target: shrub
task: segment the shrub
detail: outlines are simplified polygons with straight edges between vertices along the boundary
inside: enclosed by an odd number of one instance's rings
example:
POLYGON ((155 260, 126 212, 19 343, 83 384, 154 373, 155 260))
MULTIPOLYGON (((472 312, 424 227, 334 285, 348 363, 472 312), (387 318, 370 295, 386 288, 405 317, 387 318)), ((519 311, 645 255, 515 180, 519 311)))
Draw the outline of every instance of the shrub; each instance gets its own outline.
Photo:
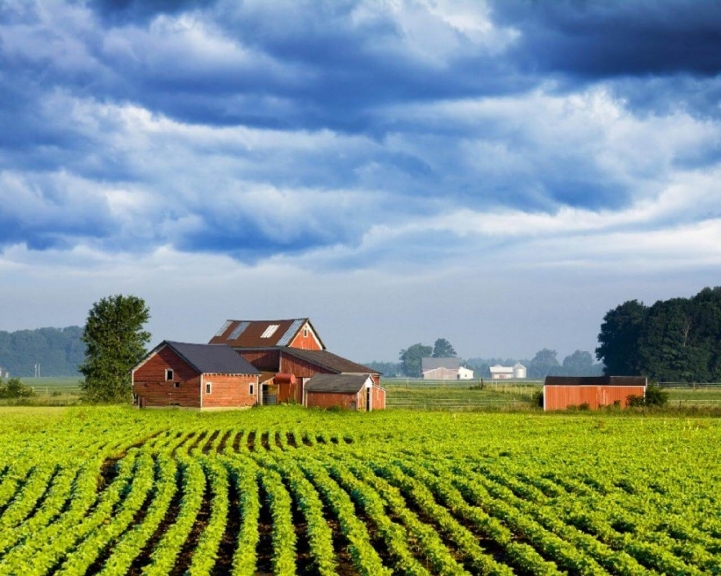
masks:
POLYGON ((645 399, 643 396, 633 395, 629 395, 626 399, 626 405, 629 407, 641 407, 645 406, 645 399))
POLYGON ((578 409, 582 411, 586 411, 590 410, 590 404, 587 402, 582 402, 578 407, 578 409))
POLYGON ((543 408, 544 404, 544 399, 543 392, 542 390, 538 390, 533 392, 532 397, 532 404, 535 406, 543 408))
POLYGON ((645 405, 650 406, 666 406, 668 403, 669 394, 656 384, 651 384, 646 387, 645 405))
POLYGON ((4 382, 0 380, 0 399, 9 399, 26 398, 36 396, 33 388, 25 384, 18 378, 11 378, 4 382))

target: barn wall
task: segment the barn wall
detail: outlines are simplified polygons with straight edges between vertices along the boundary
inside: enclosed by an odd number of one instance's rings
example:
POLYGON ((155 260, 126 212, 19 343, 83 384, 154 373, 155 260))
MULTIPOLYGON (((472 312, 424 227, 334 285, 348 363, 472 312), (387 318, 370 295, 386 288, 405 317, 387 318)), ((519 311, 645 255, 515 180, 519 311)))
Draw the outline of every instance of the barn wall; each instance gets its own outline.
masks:
POLYGON ((279 370, 279 366, 280 352, 277 350, 251 350, 235 349, 240 355, 242 357, 257 369, 261 371, 276 372, 279 370))
POLYGON ((359 394, 330 393, 312 392, 306 392, 307 407, 329 408, 335 406, 347 409, 351 409, 351 403, 355 403, 356 409, 358 409, 359 403, 359 394))
POLYGON ((156 407, 177 406, 191 408, 200 408, 200 374, 179 357, 169 347, 165 347, 152 356, 139 368, 133 373, 133 392, 138 395, 139 400, 144 399, 146 407, 156 407), (165 369, 174 369, 174 380, 172 381, 165 381, 165 369), (180 382, 180 388, 173 387, 173 381, 180 382))
POLYGON ((372 406, 372 410, 380 410, 385 409, 386 405, 386 393, 384 389, 377 386, 373 386, 372 391, 372 401, 371 399, 372 406))
POLYGON ((205 374, 203 378, 202 395, 202 409, 236 408, 253 406, 257 402, 258 392, 258 377, 254 375, 233 375, 205 374), (211 393, 207 395, 205 385, 211 382, 211 393), (249 394, 250 384, 253 384, 253 395, 249 394))
POLYGON ((621 403, 621 407, 626 407, 628 395, 644 396, 645 390, 644 386, 552 386, 546 385, 544 389, 544 402, 545 410, 560 410, 587 403, 591 409, 596 409, 602 406, 612 405, 617 400, 621 403))
POLYGON ((321 350, 321 347, 313 336, 313 332, 312 328, 308 327, 308 334, 305 338, 303 335, 303 330, 301 329, 296 336, 289 345, 289 347, 308 350, 321 350))
POLYGON ((280 367, 279 372, 293 374, 298 378, 302 377, 309 378, 319 373, 329 374, 333 374, 334 372, 311 363, 292 357, 287 354, 281 354, 280 367))

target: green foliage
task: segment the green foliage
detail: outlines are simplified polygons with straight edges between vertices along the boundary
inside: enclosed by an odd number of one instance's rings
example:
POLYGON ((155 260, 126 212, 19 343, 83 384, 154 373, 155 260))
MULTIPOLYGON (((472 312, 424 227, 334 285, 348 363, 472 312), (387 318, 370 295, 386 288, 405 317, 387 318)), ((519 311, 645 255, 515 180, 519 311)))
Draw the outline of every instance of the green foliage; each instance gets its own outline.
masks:
POLYGON ((458 356, 455 350, 448 340, 444 338, 440 338, 435 341, 432 353, 432 357, 441 358, 454 357, 458 356))
POLYGON ((548 375, 559 375, 560 369, 560 365, 557 359, 557 353, 555 350, 543 349, 538 351, 527 367, 527 374, 529 378, 539 380, 543 379, 548 375))
POLYGON ((660 381, 673 382, 705 382, 721 380, 721 287, 704 289, 692 298, 677 298, 657 302, 649 308, 634 300, 624 303, 606 314, 598 338, 600 345, 596 350, 597 357, 605 363, 607 375, 634 375, 641 374, 660 381))
POLYGON ((431 356, 433 350, 430 346, 426 346, 420 343, 418 343, 411 346, 407 349, 401 350, 399 357, 401 361, 403 373, 409 377, 420 377, 422 373, 421 368, 422 358, 431 356))
POLYGON ((29 398, 35 396, 35 392, 33 388, 25 384, 18 378, 11 378, 5 381, 0 380, 0 399, 10 399, 29 398))
POLYGON ((85 400, 92 403, 107 402, 126 402, 130 400, 131 392, 131 370, 146 354, 146 346, 150 339, 150 334, 142 328, 150 317, 148 309, 142 299, 134 296, 118 295, 104 298, 94 304, 89 314, 83 336, 83 340, 87 346, 85 361, 79 370, 86 377, 81 387, 85 400))

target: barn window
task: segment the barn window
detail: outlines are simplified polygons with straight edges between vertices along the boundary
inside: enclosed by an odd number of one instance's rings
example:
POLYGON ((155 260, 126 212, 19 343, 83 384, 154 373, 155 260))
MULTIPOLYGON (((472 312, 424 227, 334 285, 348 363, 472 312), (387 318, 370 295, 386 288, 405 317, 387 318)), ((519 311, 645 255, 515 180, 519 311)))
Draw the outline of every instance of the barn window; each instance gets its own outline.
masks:
POLYGON ((180 383, 179 381, 175 381, 174 383, 173 381, 173 387, 176 388, 180 388, 180 383))
POLYGON ((169 381, 173 380, 174 374, 173 370, 171 369, 166 369, 165 373, 165 377, 166 381, 169 381))
POLYGON ((249 393, 251 396, 254 395, 254 384, 251 383, 249 386, 249 393))
POLYGON ((308 337, 308 328, 306 325, 303 330, 303 337, 306 338, 308 337))
POLYGON ((279 327, 279 325, 277 324, 273 324, 268 326, 264 332, 262 333, 261 338, 270 338, 276 331, 279 327))
POLYGON ((207 382, 205 385, 205 390, 206 394, 211 394, 212 390, 212 384, 211 382, 207 382))

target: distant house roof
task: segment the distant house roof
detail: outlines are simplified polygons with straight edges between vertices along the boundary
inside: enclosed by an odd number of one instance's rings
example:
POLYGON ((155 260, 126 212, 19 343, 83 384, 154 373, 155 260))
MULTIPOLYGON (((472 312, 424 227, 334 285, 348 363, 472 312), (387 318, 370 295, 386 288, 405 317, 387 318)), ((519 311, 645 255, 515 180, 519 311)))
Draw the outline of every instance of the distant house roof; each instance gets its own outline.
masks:
MULTIPOLYGON (((318 392, 333 393, 357 393, 365 387, 370 378, 369 374, 352 375, 344 374, 317 374, 310 379, 305 385, 304 390, 308 393, 318 392)), ((372 385, 372 379, 369 384, 372 385)))
POLYGON ((546 376, 544 384, 550 386, 647 386, 647 377, 622 376, 606 376, 584 377, 550 376, 546 376))
POLYGON ((287 354, 297 358, 338 373, 380 374, 380 373, 367 367, 351 361, 325 350, 309 350, 286 347, 281 348, 283 354, 287 354))
POLYGON ((210 344, 226 344, 233 347, 250 348, 265 347, 288 346, 304 326, 308 324, 316 337, 321 347, 326 348, 318 334, 308 318, 299 318, 297 319, 273 320, 227 320, 211 340, 210 344))
POLYGON ((513 367, 508 367, 500 365, 494 365, 489 368, 489 369, 492 374, 495 373, 500 373, 498 374, 507 373, 512 373, 513 371, 513 367))
POLYGON ((258 370, 227 345, 221 344, 195 344, 170 341, 164 341, 147 356, 149 357, 166 345, 191 366, 200 373, 227 374, 259 374, 258 370))
POLYGON ((422 371, 433 370, 439 368, 446 368, 456 370, 460 367, 460 359, 456 357, 446 357, 448 358, 440 357, 441 358, 433 357, 426 358, 422 358, 421 365, 422 371))

